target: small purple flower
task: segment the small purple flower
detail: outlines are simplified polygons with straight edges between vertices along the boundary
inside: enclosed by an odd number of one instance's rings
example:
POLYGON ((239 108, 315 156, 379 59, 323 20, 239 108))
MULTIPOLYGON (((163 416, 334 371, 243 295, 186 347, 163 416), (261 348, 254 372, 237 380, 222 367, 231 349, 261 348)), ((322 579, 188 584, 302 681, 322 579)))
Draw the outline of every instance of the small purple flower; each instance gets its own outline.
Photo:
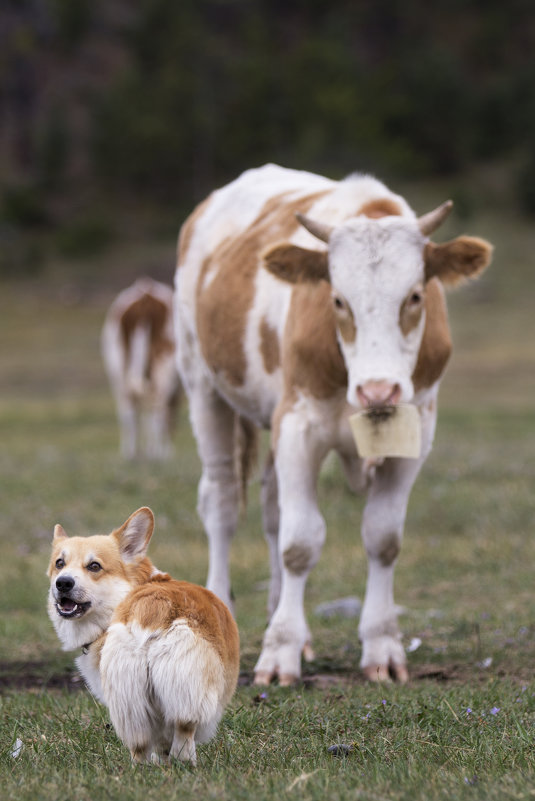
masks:
POLYGON ((382 702, 383 705, 386 705, 386 699, 383 699, 382 702))
POLYGON ((497 715, 500 710, 501 709, 495 706, 490 710, 490 713, 495 716, 496 715, 497 715))
POLYGON ((466 714, 469 715, 473 714, 472 713, 472 710, 469 706, 466 710, 466 714))

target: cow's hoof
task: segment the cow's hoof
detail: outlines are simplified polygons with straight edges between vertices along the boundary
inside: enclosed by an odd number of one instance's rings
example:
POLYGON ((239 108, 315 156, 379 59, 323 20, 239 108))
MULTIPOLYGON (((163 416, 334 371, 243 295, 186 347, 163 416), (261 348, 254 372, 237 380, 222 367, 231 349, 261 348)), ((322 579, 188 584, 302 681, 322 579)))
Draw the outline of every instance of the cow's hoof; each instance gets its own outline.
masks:
POLYGON ((393 663, 390 667, 390 671, 395 681, 401 684, 406 684, 409 679, 409 674, 406 665, 402 663, 400 664, 393 663))
POLYGON ((399 664, 393 663, 389 666, 385 665, 370 665, 363 667, 363 672, 366 679, 376 682, 383 682, 387 683, 393 680, 401 684, 408 683, 409 675, 405 664, 399 664))
POLYGON ((253 684, 257 686, 269 686, 273 678, 274 674, 269 671, 257 671, 254 676, 253 684))
POLYGON ((375 682, 391 682, 392 679, 387 665, 369 665, 364 667, 363 668, 363 672, 366 679, 375 682))
POLYGON ((312 662, 315 658, 315 653, 312 647, 310 642, 306 642, 303 647, 303 657, 306 662, 312 662))
POLYGON ((280 674, 279 679, 279 686, 284 687, 289 687, 295 685, 299 681, 299 677, 292 674, 280 674))

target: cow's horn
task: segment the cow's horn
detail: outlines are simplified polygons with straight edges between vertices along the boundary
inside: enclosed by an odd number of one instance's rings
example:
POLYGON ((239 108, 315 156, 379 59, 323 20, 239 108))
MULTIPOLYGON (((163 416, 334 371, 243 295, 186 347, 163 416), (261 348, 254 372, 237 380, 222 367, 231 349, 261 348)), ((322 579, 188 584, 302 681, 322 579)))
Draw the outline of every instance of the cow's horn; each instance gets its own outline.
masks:
POLYGON ((418 225, 421 232, 426 236, 431 234, 439 227, 449 214, 453 206, 453 201, 448 200, 432 211, 418 218, 418 225))
POLYGON ((298 212, 295 215, 300 224, 314 236, 327 244, 334 228, 333 227, 316 221, 298 212))

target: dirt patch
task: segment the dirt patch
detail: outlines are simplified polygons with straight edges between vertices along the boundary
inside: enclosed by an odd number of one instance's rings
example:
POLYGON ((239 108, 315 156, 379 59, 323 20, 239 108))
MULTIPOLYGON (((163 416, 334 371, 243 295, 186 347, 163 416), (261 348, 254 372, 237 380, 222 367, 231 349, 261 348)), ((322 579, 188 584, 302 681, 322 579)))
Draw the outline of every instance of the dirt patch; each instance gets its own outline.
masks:
POLYGON ((54 666, 44 661, 19 661, 7 662, 0 662, 0 694, 7 690, 58 689, 74 691, 84 688, 84 683, 79 674, 74 669, 60 670, 54 670, 54 666))
MULTIPOLYGON (((0 662, 0 694, 8 690, 27 690, 56 689, 74 691, 84 689, 85 685, 81 676, 74 668, 58 669, 44 661, 22 661, 0 662)), ((528 667, 517 666, 517 670, 509 671, 502 666, 494 670, 483 669, 470 663, 452 663, 443 665, 425 664, 413 668, 410 673, 409 685, 414 685, 424 682, 436 683, 463 684, 486 681, 492 678, 504 678, 522 683, 531 679, 532 675, 528 667)), ((306 673, 302 676, 301 685, 306 689, 326 690, 340 688, 347 688, 368 683, 361 671, 341 671, 306 673)), ((249 686, 253 684, 254 674, 248 671, 242 671, 239 678, 238 686, 249 686)))
MULTIPOLYGON (((409 687, 424 683, 431 683, 457 685, 479 682, 485 682, 492 678, 507 679, 514 682, 522 683, 528 681, 533 677, 528 667, 524 670, 522 666, 517 666, 515 670, 508 670, 502 666, 493 669, 484 669, 470 662, 464 663, 460 662, 445 664, 423 664, 410 670, 409 687)), ((302 676, 301 685, 306 689, 313 689, 326 690, 340 688, 348 688, 369 683, 360 671, 347 671, 342 671, 306 673, 302 676)), ((241 672, 238 685, 243 686, 252 685, 254 677, 253 673, 241 672)))

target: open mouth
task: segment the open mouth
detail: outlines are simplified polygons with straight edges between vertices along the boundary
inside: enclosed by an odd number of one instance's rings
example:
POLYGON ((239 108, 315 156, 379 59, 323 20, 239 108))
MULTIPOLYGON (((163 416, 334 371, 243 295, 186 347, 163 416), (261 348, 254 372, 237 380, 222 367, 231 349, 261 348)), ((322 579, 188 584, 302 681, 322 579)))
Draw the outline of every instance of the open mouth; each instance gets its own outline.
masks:
POLYGON ((56 603, 56 608, 59 615, 65 618, 78 618, 84 615, 91 605, 91 602, 80 603, 66 597, 61 597, 56 603))

